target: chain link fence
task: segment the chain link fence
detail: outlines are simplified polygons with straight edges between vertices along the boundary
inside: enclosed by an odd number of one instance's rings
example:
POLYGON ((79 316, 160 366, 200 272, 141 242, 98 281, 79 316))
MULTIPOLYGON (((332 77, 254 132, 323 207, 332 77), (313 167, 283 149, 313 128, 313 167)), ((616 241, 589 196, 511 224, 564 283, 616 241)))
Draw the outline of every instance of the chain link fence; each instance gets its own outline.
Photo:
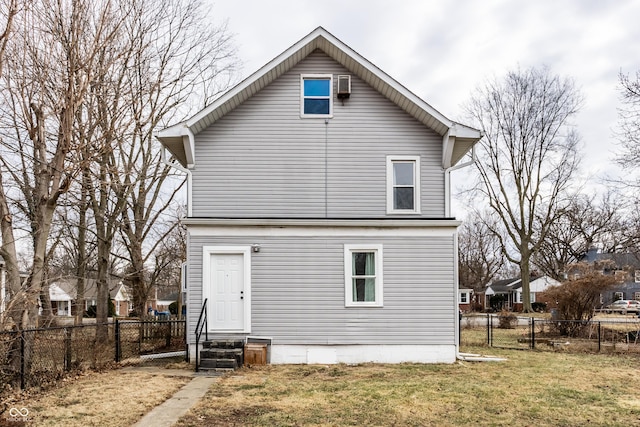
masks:
POLYGON ((514 349, 530 349, 577 352, 615 352, 640 353, 640 318, 624 318, 598 319, 589 321, 579 320, 560 320, 520 317, 514 314, 481 316, 465 316, 461 321, 461 345, 496 347, 514 349))
MULTIPOLYGON (((0 332, 0 384, 24 389, 36 386, 45 386, 55 382, 74 371, 89 369, 101 369, 115 362, 150 354, 182 351, 186 349, 185 320, 151 321, 117 321, 103 325, 93 324, 4 332, 0 332), (95 340, 99 326, 108 328, 107 339, 101 342, 95 340)), ((0 395, 5 391, 0 389, 0 395)))

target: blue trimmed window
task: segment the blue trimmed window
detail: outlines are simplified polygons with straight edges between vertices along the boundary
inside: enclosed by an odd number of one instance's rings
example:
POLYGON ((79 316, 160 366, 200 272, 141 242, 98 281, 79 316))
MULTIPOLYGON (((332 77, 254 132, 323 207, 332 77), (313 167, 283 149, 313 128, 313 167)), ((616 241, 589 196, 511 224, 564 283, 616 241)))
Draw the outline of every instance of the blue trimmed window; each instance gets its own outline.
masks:
POLYGON ((301 105, 301 115, 304 117, 332 117, 332 94, 333 90, 332 75, 301 75, 301 92, 302 96, 301 105))

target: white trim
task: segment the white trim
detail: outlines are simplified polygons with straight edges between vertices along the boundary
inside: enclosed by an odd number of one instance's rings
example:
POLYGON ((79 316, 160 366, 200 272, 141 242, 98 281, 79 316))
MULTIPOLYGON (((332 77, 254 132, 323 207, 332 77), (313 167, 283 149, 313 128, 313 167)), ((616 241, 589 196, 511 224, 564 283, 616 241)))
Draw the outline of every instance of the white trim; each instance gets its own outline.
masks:
POLYGON ((459 292, 459 296, 458 303, 461 304, 470 304, 471 296, 471 290, 469 289, 460 289, 459 292), (462 301, 462 297, 463 295, 467 295, 466 296, 467 301, 462 301))
POLYGON ((456 228, 429 229, 431 228, 390 228, 386 229, 366 228, 320 228, 286 227, 281 228, 275 227, 253 227, 249 226, 243 227, 188 227, 188 234, 192 236, 198 236, 207 237, 211 236, 222 237, 277 237, 281 236, 294 237, 338 237, 345 238, 352 237, 356 238, 367 237, 379 238, 392 237, 448 237, 454 235, 456 228))
MULTIPOLYGON (((228 333, 251 333, 251 246, 203 246, 203 255, 202 266, 203 270, 202 279, 202 303, 205 298, 209 298, 210 304, 214 300, 209 294, 211 288, 208 283, 211 271, 211 267, 210 263, 211 255, 220 254, 238 254, 243 255, 244 267, 244 328, 241 330, 229 330, 217 331, 209 327, 209 333, 221 332, 228 333)), ((212 321, 208 323, 212 326, 212 321)))
POLYGON ((421 213, 421 198, 420 183, 421 179, 420 168, 420 156, 387 155, 386 160, 386 184, 387 206, 387 214, 400 214, 404 215, 408 214, 413 215, 421 213), (393 166, 395 162, 413 163, 414 167, 414 210, 402 209, 395 209, 393 196, 394 180, 393 166))
POLYGON ((344 244, 344 267, 345 289, 345 307, 383 307, 383 294, 384 290, 383 285, 383 245, 379 244, 363 244, 344 244), (354 301, 353 295, 352 274, 352 252, 373 252, 375 256, 375 300, 372 302, 366 302, 354 301))
POLYGON ((181 223, 193 229, 200 227, 229 227, 236 226, 240 228, 255 226, 260 227, 296 229, 335 229, 339 228, 363 230, 367 228, 384 229, 399 229, 403 228, 416 229, 427 229, 440 230, 450 228, 457 228, 462 222, 457 220, 447 219, 438 220, 405 218, 401 219, 312 219, 298 218, 294 219, 288 218, 283 219, 255 218, 248 219, 238 218, 182 218, 181 223))
POLYGON ((181 292, 187 292, 187 285, 188 263, 184 261, 181 265, 181 292))
POLYGON ((457 352, 455 345, 324 345, 271 345, 271 364, 330 364, 345 363, 349 364, 364 363, 455 363, 457 352))
POLYGON ((333 118, 333 74, 300 74, 300 118, 333 118), (305 98, 304 89, 304 80, 329 80, 329 94, 327 97, 323 96, 309 97, 307 98, 320 99, 327 99, 329 102, 329 114, 305 114, 304 109, 304 102, 305 98))
MULTIPOLYGON (((172 143, 174 139, 187 133, 182 128, 186 125, 195 135, 289 70, 315 49, 320 49, 349 68, 352 74, 360 77, 370 86, 376 88, 401 108, 424 124, 443 136, 450 132, 451 135, 476 141, 482 137, 480 131, 455 122, 447 118, 423 100, 418 97, 366 59, 320 26, 234 87, 219 97, 211 104, 187 120, 156 132, 156 138, 164 144, 172 143), (451 131, 455 124, 455 130, 451 131)), ((186 157, 179 160, 186 166, 187 162, 186 157)))

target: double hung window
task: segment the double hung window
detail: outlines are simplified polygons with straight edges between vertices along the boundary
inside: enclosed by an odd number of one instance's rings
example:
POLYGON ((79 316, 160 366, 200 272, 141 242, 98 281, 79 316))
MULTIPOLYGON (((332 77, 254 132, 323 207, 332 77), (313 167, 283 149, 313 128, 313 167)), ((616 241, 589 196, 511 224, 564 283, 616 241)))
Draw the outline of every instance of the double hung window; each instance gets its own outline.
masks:
POLYGON ((348 307, 367 306, 378 307, 383 305, 382 250, 382 245, 345 245, 345 253, 344 257, 345 269, 345 305, 348 307))
POLYGON ((301 117, 331 117, 333 112, 333 104, 332 100, 333 90, 333 76, 329 74, 328 75, 314 74, 303 74, 301 77, 301 117))
POLYGON ((387 156, 387 213, 420 213, 420 160, 419 156, 387 156))

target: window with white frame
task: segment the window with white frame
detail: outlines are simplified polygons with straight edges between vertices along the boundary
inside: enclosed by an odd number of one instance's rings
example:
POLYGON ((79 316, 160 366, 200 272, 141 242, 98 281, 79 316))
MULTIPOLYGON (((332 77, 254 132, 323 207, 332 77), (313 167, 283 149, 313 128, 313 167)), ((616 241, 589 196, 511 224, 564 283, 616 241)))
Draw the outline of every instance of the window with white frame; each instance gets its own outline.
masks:
POLYGON ((301 74, 301 116, 318 118, 327 117, 332 117, 333 111, 333 76, 330 74, 301 74))
POLYGON ((465 304, 469 303, 469 291, 460 291, 460 295, 459 302, 461 304, 465 304))
POLYGON ((623 292, 614 292, 614 299, 612 300, 616 301, 624 299, 624 295, 623 292))
POLYGON ((640 283, 640 270, 635 270, 634 276, 634 280, 636 283, 640 283))
MULTIPOLYGON (((517 292, 516 302, 519 303, 523 303, 523 295, 521 291, 517 292)), ((536 302, 535 297, 536 294, 534 293, 530 293, 530 301, 531 303, 536 302)))
POLYGON ((640 292, 634 292, 634 297, 633 299, 635 300, 639 300, 640 302, 640 292))
POLYGON ((350 245, 344 244, 345 291, 345 306, 350 307, 379 307, 383 306, 383 252, 382 245, 350 245))
POLYGON ((387 213, 395 214, 396 213, 420 213, 420 156, 387 156, 387 213))

